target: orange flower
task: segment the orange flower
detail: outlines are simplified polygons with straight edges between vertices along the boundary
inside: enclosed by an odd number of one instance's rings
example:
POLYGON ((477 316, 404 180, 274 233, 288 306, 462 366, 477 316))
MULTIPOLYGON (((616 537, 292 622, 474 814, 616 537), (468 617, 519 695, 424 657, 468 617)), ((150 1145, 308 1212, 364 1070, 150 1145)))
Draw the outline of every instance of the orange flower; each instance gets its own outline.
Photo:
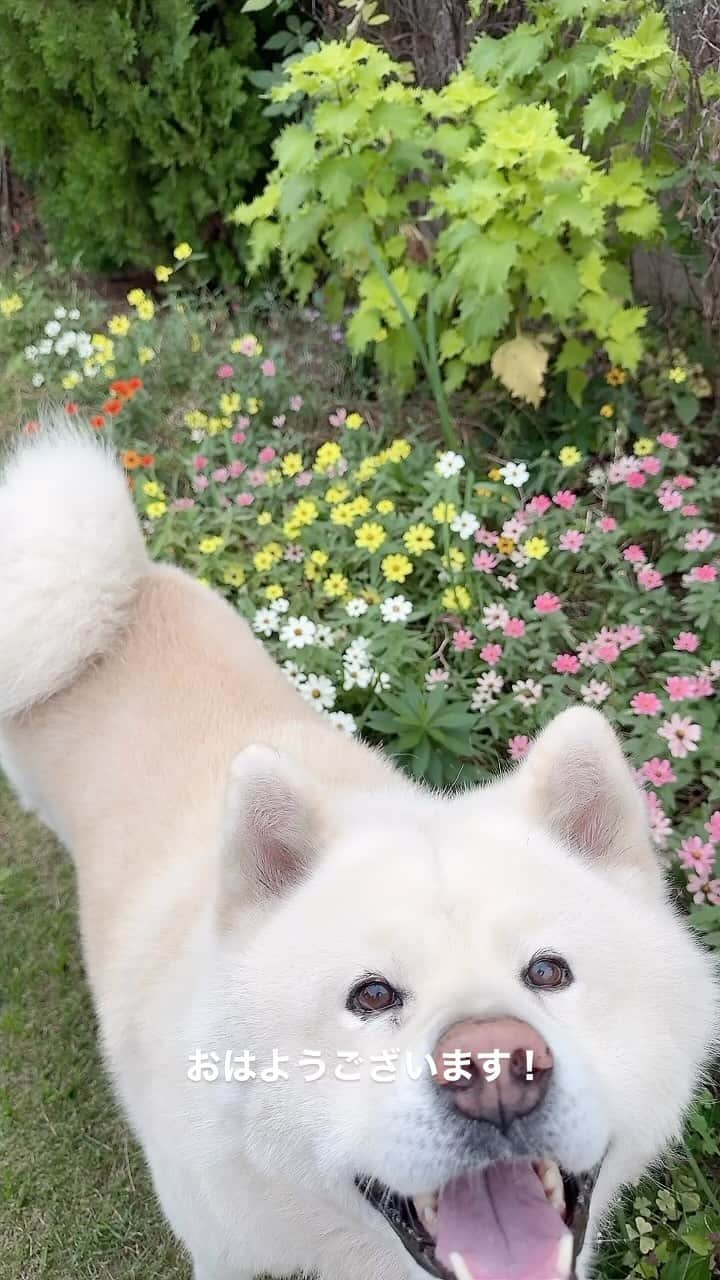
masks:
POLYGON ((116 398, 106 401, 103 405, 103 411, 110 415, 115 416, 122 410, 122 400, 116 398))
POLYGON ((68 402, 65 407, 66 413, 71 416, 77 414, 78 410, 78 405, 74 402, 68 402))
POLYGON ((126 380, 118 379, 109 384, 109 389, 116 397, 125 398, 129 398, 131 394, 129 388, 129 384, 126 380))
POLYGON ((122 461, 123 465, 126 470, 133 470, 142 465, 142 461, 140 455, 136 452, 132 450, 125 450, 122 455, 122 461))
POLYGON ((127 383, 128 390, 130 395, 134 395, 139 390, 143 388, 143 381, 138 377, 130 378, 127 383))
POLYGON ((90 418, 90 425, 95 429, 102 429, 105 424, 105 417, 101 414, 96 414, 90 418))
POLYGON ((151 454, 145 454, 140 456, 140 466, 147 468, 153 466, 155 459, 155 455, 151 454))

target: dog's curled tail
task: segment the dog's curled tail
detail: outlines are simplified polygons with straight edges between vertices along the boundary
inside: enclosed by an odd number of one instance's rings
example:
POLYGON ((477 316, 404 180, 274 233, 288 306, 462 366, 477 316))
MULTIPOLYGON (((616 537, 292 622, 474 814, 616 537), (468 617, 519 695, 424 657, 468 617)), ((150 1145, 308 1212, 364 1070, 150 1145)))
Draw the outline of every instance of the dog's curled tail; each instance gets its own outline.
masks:
POLYGON ((76 427, 61 414, 44 423, 38 435, 22 437, 0 475, 0 719, 13 716, 68 686, 91 660, 109 651, 129 616, 140 581, 150 567, 142 535, 123 472, 108 449, 91 431, 76 427))

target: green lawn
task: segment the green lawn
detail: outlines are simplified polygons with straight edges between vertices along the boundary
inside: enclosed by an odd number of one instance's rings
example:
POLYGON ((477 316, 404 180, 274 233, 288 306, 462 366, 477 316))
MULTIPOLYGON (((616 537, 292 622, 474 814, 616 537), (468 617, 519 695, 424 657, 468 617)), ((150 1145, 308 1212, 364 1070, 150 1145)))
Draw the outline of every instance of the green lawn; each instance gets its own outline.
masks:
POLYGON ((0 1279, 9 1280, 189 1280, 190 1267, 161 1220, 141 1154, 130 1137, 110 1093, 96 1046, 95 1022, 80 958, 73 871, 66 853, 38 822, 19 811, 5 782, 0 777, 0 1279))

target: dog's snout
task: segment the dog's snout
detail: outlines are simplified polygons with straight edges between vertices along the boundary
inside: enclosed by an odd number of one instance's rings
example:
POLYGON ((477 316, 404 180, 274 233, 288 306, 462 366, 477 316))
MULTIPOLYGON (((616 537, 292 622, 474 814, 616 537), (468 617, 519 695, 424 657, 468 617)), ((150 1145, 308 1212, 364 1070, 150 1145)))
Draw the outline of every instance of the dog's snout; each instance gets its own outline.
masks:
POLYGON ((491 1020, 465 1020, 452 1025, 439 1039, 433 1057, 437 1068, 436 1087, 452 1091, 452 1100, 459 1111, 470 1118, 487 1121, 504 1130, 514 1119, 527 1115, 538 1106, 545 1096, 552 1076, 553 1060, 551 1051, 539 1033, 526 1022, 510 1017, 491 1020))

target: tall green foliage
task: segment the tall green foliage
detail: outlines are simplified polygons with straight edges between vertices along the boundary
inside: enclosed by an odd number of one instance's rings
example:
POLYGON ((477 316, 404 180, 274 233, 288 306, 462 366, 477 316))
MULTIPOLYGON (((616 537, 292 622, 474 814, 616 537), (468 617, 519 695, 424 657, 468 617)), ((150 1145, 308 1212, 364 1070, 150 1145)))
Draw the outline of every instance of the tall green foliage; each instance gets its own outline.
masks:
POLYGON ((146 262, 177 240, 190 240, 197 248, 205 237, 217 271, 236 274, 241 234, 221 217, 246 193, 266 158, 270 127, 250 75, 259 65, 255 20, 232 7, 203 0, 57 0, 5 0, 0 9, 0 136, 10 148, 15 166, 33 182, 53 245, 66 260, 78 255, 90 268, 105 269, 146 262))

